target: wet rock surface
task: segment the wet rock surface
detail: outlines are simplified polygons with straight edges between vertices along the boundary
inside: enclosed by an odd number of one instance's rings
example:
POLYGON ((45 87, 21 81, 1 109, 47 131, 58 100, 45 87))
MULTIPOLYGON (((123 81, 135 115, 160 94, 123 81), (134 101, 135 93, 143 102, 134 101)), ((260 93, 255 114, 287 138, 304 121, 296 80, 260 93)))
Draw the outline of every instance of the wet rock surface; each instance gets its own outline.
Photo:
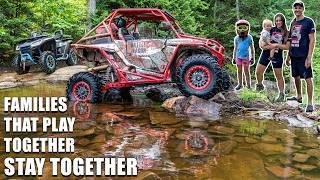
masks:
POLYGON ((292 160, 294 161, 303 163, 307 161, 310 157, 310 155, 306 154, 297 153, 293 154, 293 156, 292 160))
POLYGON ((220 112, 222 105, 217 103, 208 101, 197 97, 195 96, 186 97, 180 96, 181 97, 176 97, 169 99, 168 99, 164 102, 162 106, 170 111, 178 112, 182 113, 191 114, 198 114, 205 115, 217 118, 217 120, 220 116, 220 112))
POLYGON ((27 73, 28 74, 19 75, 14 72, 10 73, 4 73, 0 75, 0 89, 4 89, 16 87, 21 86, 27 86, 36 85, 42 82, 55 83, 64 83, 74 74, 87 71, 87 67, 83 65, 74 65, 76 66, 71 66, 63 67, 58 69, 53 73, 48 75, 43 72, 40 71, 27 73))
POLYGON ((297 170, 293 168, 289 167, 284 168, 279 166, 275 166, 271 167, 266 167, 267 170, 275 176, 279 178, 290 178, 295 176, 300 175, 300 172, 297 170))
POLYGON ((233 149, 237 147, 237 142, 229 140, 230 141, 225 141, 217 143, 216 143, 214 147, 212 148, 211 153, 214 155, 220 156, 230 154, 233 150, 233 149))
POLYGON ((281 154, 285 154, 285 150, 286 150, 284 146, 279 144, 272 144, 262 143, 258 143, 260 144, 255 144, 253 147, 253 149, 259 152, 260 152, 265 155, 270 155, 281 154))
MULTIPOLYGON (((74 137, 76 141, 75 153, 65 154, 45 154, 51 157, 108 157, 112 156, 123 157, 134 157, 138 160, 139 172, 136 178, 147 179, 233 179, 272 179, 278 178, 287 179, 320 179, 320 165, 319 161, 320 155, 319 149, 320 139, 310 133, 305 129, 289 126, 282 121, 272 121, 271 117, 276 118, 283 113, 300 118, 297 114, 312 120, 316 119, 299 112, 295 114, 284 112, 279 113, 271 109, 267 111, 251 108, 246 108, 236 112, 240 115, 230 116, 223 116, 219 119, 200 114, 184 114, 171 113, 158 105, 154 106, 139 106, 135 104, 90 104, 91 108, 89 118, 84 119, 76 118, 74 133, 54 133, 50 134, 38 133, 38 137, 74 137), (254 112, 251 116, 246 116, 250 112, 254 112)), ((173 102, 167 101, 166 106, 183 109, 193 103, 204 103, 196 98, 177 97, 173 102), (177 103, 177 99, 183 100, 187 104, 177 103)), ((220 105, 223 97, 217 97, 213 100, 220 105)), ((11 136, 0 132, 0 138, 11 136)), ((44 96, 54 96, 55 94, 48 94, 44 93, 44 96)), ((51 179, 51 176, 43 175, 47 179, 51 179)), ((72 117, 73 111, 71 110, 68 115, 72 117)), ((1 158, 9 155, 2 153, 1 158)), ((0 167, 5 167, 0 161, 0 167)), ((220 111, 225 108, 223 104, 220 111)), ((0 148, 0 153, 5 151, 0 148)))

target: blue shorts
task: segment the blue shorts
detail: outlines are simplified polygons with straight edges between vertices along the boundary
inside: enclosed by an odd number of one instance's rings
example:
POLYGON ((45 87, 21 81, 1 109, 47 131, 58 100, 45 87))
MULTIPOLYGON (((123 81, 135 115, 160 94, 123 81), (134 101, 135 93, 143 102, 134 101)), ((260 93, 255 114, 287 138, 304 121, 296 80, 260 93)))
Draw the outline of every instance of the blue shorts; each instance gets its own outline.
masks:
MULTIPOLYGON (((283 63, 282 50, 279 50, 279 52, 274 54, 275 61, 273 62, 271 62, 273 68, 281 68, 283 67, 283 63)), ((270 61, 269 59, 270 55, 270 51, 268 50, 263 50, 261 54, 259 60, 259 64, 263 65, 267 67, 269 65, 270 61)))
POLYGON ((303 79, 308 79, 313 77, 312 72, 312 70, 311 66, 308 68, 305 67, 305 65, 306 57, 291 57, 290 55, 291 61, 291 69, 292 77, 299 77, 303 79))

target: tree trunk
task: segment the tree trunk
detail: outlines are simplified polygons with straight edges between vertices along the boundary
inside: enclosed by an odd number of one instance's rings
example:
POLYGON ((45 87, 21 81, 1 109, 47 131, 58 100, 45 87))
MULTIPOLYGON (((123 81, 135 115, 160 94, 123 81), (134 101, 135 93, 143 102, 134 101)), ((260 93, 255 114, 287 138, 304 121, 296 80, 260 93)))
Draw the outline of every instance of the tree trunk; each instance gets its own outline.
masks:
POLYGON ((236 10, 237 20, 240 20, 240 13, 239 4, 239 0, 236 0, 236 10))
POLYGON ((96 0, 88 0, 87 5, 88 3, 88 11, 87 28, 88 32, 92 27, 92 19, 95 15, 96 7, 96 0))
POLYGON ((216 16, 217 12, 216 14, 217 8, 217 0, 215 0, 213 10, 213 16, 214 24, 213 24, 215 28, 216 24, 216 16))

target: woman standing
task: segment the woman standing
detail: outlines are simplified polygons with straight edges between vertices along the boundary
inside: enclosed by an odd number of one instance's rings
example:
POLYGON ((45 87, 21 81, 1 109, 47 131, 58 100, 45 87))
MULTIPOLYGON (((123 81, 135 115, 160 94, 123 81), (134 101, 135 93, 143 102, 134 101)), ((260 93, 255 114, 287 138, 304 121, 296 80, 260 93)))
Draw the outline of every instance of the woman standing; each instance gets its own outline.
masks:
POLYGON ((279 94, 276 100, 276 102, 281 102, 285 101, 284 87, 285 85, 283 74, 283 50, 287 50, 288 46, 286 45, 288 38, 288 30, 286 25, 286 21, 285 16, 281 13, 279 13, 274 16, 274 19, 275 27, 272 27, 270 33, 272 41, 276 42, 280 42, 282 44, 275 44, 265 45, 260 39, 259 41, 259 45, 262 50, 259 61, 256 67, 256 81, 257 79, 256 90, 260 91, 264 90, 264 86, 262 83, 264 79, 264 74, 266 69, 270 63, 270 49, 280 48, 279 49, 276 53, 275 52, 274 59, 271 63, 273 68, 274 75, 277 81, 277 83, 279 94))

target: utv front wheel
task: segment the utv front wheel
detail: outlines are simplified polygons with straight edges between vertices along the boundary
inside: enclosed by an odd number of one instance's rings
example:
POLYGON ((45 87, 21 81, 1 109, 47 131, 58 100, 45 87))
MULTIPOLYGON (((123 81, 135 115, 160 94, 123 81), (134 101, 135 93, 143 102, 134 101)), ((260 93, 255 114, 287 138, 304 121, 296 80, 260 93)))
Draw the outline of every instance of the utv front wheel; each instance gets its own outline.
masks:
POLYGON ((177 79, 176 81, 180 91, 186 96, 194 95, 205 99, 209 99, 219 92, 220 93, 222 80, 221 75, 221 70, 215 59, 213 57, 206 55, 194 55, 189 57, 182 61, 178 68, 176 73, 177 79))
POLYGON ((30 66, 25 66, 24 68, 21 62, 21 57, 20 55, 16 55, 13 60, 12 62, 12 66, 18 75, 19 74, 24 74, 29 72, 30 68, 30 66))
POLYGON ((50 74, 54 72, 56 68, 56 60, 55 56, 52 52, 48 51, 45 51, 41 54, 40 59, 40 65, 42 70, 48 74, 50 74))
POLYGON ((80 72, 78 73, 73 75, 68 81, 66 90, 67 98, 72 101, 84 101, 92 103, 96 103, 101 101, 101 89, 99 79, 97 76, 91 73, 87 72, 80 72))
POLYGON ((68 66, 72 66, 77 64, 78 63, 78 59, 74 51, 74 50, 71 49, 69 53, 68 60, 67 58, 66 63, 68 66))
POLYGON ((231 85, 231 79, 226 70, 222 69, 222 91, 228 91, 230 89, 231 85))

